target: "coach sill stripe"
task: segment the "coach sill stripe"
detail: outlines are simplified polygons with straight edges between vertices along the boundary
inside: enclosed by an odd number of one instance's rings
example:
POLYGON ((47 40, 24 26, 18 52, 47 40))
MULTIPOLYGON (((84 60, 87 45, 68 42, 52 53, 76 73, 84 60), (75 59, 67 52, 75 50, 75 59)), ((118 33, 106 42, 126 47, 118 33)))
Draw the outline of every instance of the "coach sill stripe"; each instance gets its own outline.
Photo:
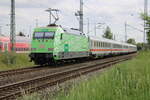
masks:
POLYGON ((128 51, 130 49, 92 49, 89 51, 128 51))

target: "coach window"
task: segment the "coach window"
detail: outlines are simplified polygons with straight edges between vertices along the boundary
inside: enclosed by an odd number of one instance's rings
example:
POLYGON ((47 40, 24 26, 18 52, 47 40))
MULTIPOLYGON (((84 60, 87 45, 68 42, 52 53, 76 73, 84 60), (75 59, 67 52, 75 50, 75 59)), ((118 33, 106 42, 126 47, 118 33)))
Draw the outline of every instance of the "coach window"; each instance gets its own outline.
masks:
POLYGON ((92 47, 94 47, 94 41, 92 41, 92 47))
POLYGON ((105 48, 105 41, 103 44, 105 48))
POLYGON ((100 42, 100 47, 102 47, 102 42, 100 42))
POLYGON ((103 43, 103 47, 105 47, 104 42, 103 43))
POLYGON ((94 46, 94 40, 93 42, 93 48, 94 46))
POLYGON ((93 42, 93 48, 94 46, 94 40, 93 42))
POLYGON ((102 47, 102 42, 100 42, 100 47, 102 47))
POLYGON ((98 46, 98 41, 97 43, 97 48, 98 46))

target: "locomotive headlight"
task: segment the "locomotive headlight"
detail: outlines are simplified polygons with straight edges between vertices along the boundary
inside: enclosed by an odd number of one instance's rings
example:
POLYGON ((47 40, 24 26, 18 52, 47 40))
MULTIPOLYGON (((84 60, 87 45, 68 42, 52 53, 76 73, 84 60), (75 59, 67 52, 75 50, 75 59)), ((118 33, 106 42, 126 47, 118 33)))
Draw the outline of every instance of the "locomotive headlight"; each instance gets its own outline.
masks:
POLYGON ((48 51, 53 51, 53 48, 48 48, 48 51))
POLYGON ((31 48, 31 51, 35 51, 37 49, 35 48, 31 48))

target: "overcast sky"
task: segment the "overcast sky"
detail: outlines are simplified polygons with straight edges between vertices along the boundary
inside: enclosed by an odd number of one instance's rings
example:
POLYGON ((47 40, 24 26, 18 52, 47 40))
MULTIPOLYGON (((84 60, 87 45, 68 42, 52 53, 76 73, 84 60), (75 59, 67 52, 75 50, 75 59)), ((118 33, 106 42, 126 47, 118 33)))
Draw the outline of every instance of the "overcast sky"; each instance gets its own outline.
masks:
MULTIPOLYGON (((136 28, 143 30, 143 22, 140 18, 140 13, 143 12, 143 8, 144 0, 84 0, 84 21, 85 33, 87 29, 87 18, 91 19, 90 20, 90 31, 91 31, 90 35, 94 35, 94 23, 105 23, 105 24, 101 29, 97 29, 97 35, 101 36, 103 33, 104 29, 107 24, 111 28, 113 33, 115 34, 116 40, 120 41, 124 41, 125 31, 125 27, 124 23, 126 22, 130 25, 135 27, 136 28)), ((64 27, 78 28, 78 21, 74 14, 79 8, 79 0, 41 0, 16 0, 16 31, 17 33, 21 31, 27 34, 31 33, 34 28, 36 24, 36 19, 38 19, 38 25, 41 26, 45 26, 47 25, 49 21, 49 17, 47 12, 44 11, 48 8, 55 8, 60 9, 60 15, 59 13, 60 19, 58 23, 59 24, 60 24, 64 27)), ((9 34, 9 27, 10 26, 6 25, 10 23, 10 0, 0 0, 0 26, 2 26, 2 30, 3 34, 9 34)), ((128 38, 133 38, 137 40, 135 41, 142 42, 143 42, 143 33, 132 28, 128 27, 127 26, 128 38)))

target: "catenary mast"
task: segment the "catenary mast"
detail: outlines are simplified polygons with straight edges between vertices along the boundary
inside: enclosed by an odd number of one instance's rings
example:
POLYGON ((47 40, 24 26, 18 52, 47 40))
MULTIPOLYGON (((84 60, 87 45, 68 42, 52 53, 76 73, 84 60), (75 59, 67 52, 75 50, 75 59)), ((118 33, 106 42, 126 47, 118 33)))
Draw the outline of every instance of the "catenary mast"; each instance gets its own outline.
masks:
POLYGON ((80 18, 79 23, 79 29, 83 34, 83 0, 80 0, 80 9, 79 14, 80 18))
MULTIPOLYGON (((144 13, 147 17, 148 15, 148 0, 144 0, 144 13)), ((146 38, 147 40, 146 36, 147 30, 146 32, 147 23, 146 25, 146 20, 144 20, 144 37, 143 40, 145 44, 146 42, 146 38)))
POLYGON ((10 25, 10 40, 12 45, 12 49, 11 47, 12 51, 15 51, 15 0, 11 0, 11 12, 10 25))

